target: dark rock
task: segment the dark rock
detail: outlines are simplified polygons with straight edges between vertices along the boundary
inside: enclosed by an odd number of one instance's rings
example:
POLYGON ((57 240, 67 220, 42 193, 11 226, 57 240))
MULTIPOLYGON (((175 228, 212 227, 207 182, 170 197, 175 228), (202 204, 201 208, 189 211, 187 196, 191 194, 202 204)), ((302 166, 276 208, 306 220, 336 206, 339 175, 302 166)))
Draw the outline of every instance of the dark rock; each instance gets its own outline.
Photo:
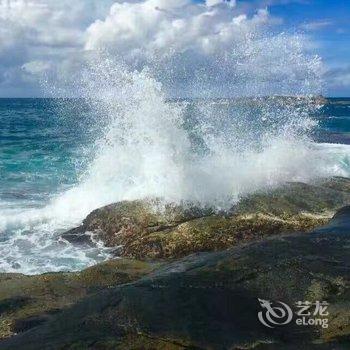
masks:
POLYGON ((336 210, 345 205, 350 204, 350 179, 342 178, 334 178, 327 181, 313 185, 298 183, 290 183, 280 188, 267 192, 260 192, 242 199, 237 205, 224 213, 219 213, 211 208, 201 208, 187 202, 182 205, 170 204, 164 204, 159 200, 146 200, 126 201, 112 204, 96 210, 89 214, 81 226, 65 233, 62 237, 73 243, 86 242, 93 234, 95 238, 102 240, 107 247, 116 247, 116 254, 121 256, 142 259, 165 259, 182 257, 194 252, 221 250, 235 245, 244 241, 259 239, 284 232, 307 232, 328 222, 336 210))
POLYGON ((14 322, 13 332, 16 334, 22 332, 24 332, 30 329, 40 325, 48 321, 49 317, 43 315, 41 316, 30 317, 23 319, 18 320, 14 322))
POLYGON ((20 296, 16 296, 8 299, 4 299, 0 301, 0 314, 4 314, 5 312, 10 311, 12 312, 16 310, 17 309, 22 308, 22 307, 30 302, 31 298, 27 297, 20 296))
POLYGON ((37 276, 27 276, 20 274, 0 274, 0 339, 36 326, 40 323, 48 320, 52 315, 65 308, 73 304, 90 294, 95 293, 109 287, 134 281, 151 272, 157 265, 126 259, 116 259, 89 268, 81 272, 69 273, 48 273, 37 276))
POLYGON ((42 325, 0 343, 0 348, 4 350, 39 349, 219 349, 350 349, 350 243, 349 208, 340 211, 332 222, 320 232, 304 235, 282 235, 251 243, 240 245, 221 252, 198 253, 164 265, 137 281, 114 287, 106 288, 94 295, 85 297, 73 306, 56 315, 42 325), (261 308, 258 299, 281 301, 294 308, 297 301, 325 301, 329 302, 328 329, 317 326, 297 326, 294 319, 288 324, 269 328, 260 323, 257 316, 261 308), (334 224, 345 228, 336 233, 332 228, 334 224))

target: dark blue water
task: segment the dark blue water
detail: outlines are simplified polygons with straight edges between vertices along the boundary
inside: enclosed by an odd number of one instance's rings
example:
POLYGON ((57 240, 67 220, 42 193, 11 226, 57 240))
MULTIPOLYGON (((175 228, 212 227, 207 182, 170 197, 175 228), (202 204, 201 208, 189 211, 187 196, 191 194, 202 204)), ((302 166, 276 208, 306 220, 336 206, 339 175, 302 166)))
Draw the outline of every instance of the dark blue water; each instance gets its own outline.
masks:
POLYGON ((327 103, 322 109, 318 117, 320 124, 320 140, 324 142, 328 142, 346 144, 350 144, 350 98, 330 98, 327 103))

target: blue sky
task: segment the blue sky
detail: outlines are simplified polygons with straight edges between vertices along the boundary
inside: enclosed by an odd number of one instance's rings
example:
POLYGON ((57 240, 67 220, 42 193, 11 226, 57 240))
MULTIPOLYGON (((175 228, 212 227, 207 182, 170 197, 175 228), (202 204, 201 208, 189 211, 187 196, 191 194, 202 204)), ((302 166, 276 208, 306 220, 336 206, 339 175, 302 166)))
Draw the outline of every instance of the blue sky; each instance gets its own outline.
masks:
POLYGON ((271 4, 268 7, 271 14, 283 19, 282 27, 286 30, 300 30, 311 36, 316 45, 315 50, 322 58, 328 71, 326 74, 326 86, 328 90, 328 95, 337 96, 350 96, 350 0, 309 0, 287 1, 267 1, 271 4))
MULTIPOLYGON (((147 51, 148 32, 167 41, 172 33, 167 29, 174 25, 168 18, 163 18, 168 27, 154 29, 155 25, 145 28, 132 28, 139 23, 146 25, 151 14, 146 11, 141 15, 137 3, 146 2, 158 10, 171 15, 175 13, 178 18, 188 20, 193 14, 194 18, 203 10, 188 9, 188 0, 11 0, 0 0, 0 97, 28 97, 45 95, 42 85, 43 73, 66 79, 78 70, 79 62, 84 54, 92 48, 99 47, 103 44, 112 47, 112 51, 127 56, 129 47, 147 51), (181 9, 179 4, 185 4, 186 8, 181 9), (116 10, 111 14, 111 8, 116 10), (190 14, 184 14, 187 10, 190 14)), ((267 10, 269 23, 273 24, 275 32, 300 33, 309 38, 309 50, 323 58, 324 66, 325 96, 350 96, 350 0, 236 0, 235 6, 228 6, 234 15, 247 14, 246 26, 254 26, 253 18, 260 9, 267 10)), ((193 0, 193 2, 213 8, 220 2, 231 3, 227 0, 193 0)), ((206 28, 202 28, 197 37, 190 33, 194 41, 202 42, 208 38, 206 28)), ((228 28, 228 20, 223 9, 214 19, 228 28)), ((185 50, 190 45, 178 35, 176 45, 185 50)), ((262 11, 258 20, 262 24, 266 16, 262 11)))
MULTIPOLYGON (((350 0, 236 0, 237 6, 243 6, 245 10, 253 13, 258 7, 266 7, 272 15, 282 19, 281 30, 302 32, 310 36, 315 44, 314 51, 321 56, 324 62, 326 70, 325 77, 326 94, 330 96, 350 96, 350 0)), ((200 3, 205 1, 199 0, 195 0, 200 3)))
POLYGON ((318 50, 323 59, 327 62, 330 67, 335 67, 350 64, 350 1, 346 0, 335 0, 331 1, 319 0, 304 1, 306 2, 292 3, 285 5, 272 6, 270 9, 271 14, 284 18, 284 25, 287 27, 301 28, 308 32, 319 45, 318 50))

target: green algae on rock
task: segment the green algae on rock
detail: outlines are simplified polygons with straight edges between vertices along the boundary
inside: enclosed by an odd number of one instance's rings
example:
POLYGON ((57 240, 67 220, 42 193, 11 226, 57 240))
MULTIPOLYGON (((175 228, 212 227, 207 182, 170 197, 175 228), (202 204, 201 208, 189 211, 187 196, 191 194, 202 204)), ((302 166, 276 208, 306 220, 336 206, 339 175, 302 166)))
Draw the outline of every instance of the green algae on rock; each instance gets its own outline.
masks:
POLYGON ((62 237, 72 242, 90 239, 84 232, 91 232, 107 246, 116 248, 116 255, 140 259, 165 259, 182 257, 194 252, 222 250, 241 242, 258 239, 283 232, 306 232, 327 223, 337 209, 350 203, 350 179, 342 178, 335 178, 313 185, 301 183, 289 183, 282 187, 268 192, 260 192, 241 199, 237 205, 224 213, 219 213, 212 208, 200 207, 186 203, 182 205, 172 204, 164 204, 159 200, 145 200, 125 201, 109 205, 98 209, 89 214, 81 226, 66 233, 62 237))
POLYGON ((134 260, 122 259, 114 259, 86 269, 80 272, 66 273, 47 273, 42 275, 32 276, 28 276, 20 274, 0 274, 0 338, 4 338, 39 324, 47 320, 58 311, 75 303, 86 296, 99 291, 105 288, 134 281, 151 272, 157 265, 134 260))
POLYGON ((81 300, 77 303, 21 334, 0 342, 0 348, 6 350, 37 349, 37 343, 43 348, 58 349, 143 349, 147 350, 162 349, 176 350, 187 349, 308 349, 344 350, 350 347, 350 234, 350 206, 341 210, 328 226, 306 235, 295 234, 270 237, 261 241, 244 244, 219 252, 197 253, 175 261, 165 263, 140 279, 133 282, 102 290, 81 300), (313 302, 326 300, 329 304, 328 328, 312 326, 298 326, 294 321, 274 328, 268 328, 259 322, 258 313, 262 310, 258 298, 273 301, 282 301, 292 307, 299 299, 313 302), (344 229, 334 232, 335 225, 344 229))

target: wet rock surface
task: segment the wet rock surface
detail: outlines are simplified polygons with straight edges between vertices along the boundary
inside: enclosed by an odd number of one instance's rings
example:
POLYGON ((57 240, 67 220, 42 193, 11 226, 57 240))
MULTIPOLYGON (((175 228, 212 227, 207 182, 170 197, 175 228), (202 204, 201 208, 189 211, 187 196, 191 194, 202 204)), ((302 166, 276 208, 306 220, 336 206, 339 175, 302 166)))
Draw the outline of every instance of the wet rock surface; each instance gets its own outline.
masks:
POLYGON ((161 207, 161 202, 139 201, 118 203, 93 211, 80 227, 66 233, 76 239, 76 243, 89 238, 85 231, 92 231, 108 244, 115 247, 122 245, 118 250, 124 255, 146 258, 148 262, 124 258, 108 261, 80 272, 68 273, 50 273, 37 276, 27 276, 19 274, 0 274, 0 349, 7 349, 157 349, 338 349, 350 349, 350 207, 337 208, 349 203, 350 179, 336 178, 320 184, 310 185, 295 183, 267 194, 261 192, 243 200, 226 215, 213 212, 210 208, 201 208, 170 205, 161 207), (329 304, 327 317, 328 327, 297 325, 296 304, 299 300, 314 303, 325 301, 329 304), (259 322, 258 313, 262 312, 266 316, 267 309, 261 306, 259 299, 277 303, 281 301, 289 306, 293 312, 293 317, 287 324, 268 327, 259 322), (287 232, 295 230, 311 232, 302 234, 287 232), (337 210, 329 223, 330 215, 337 210), (327 225, 311 229, 327 222, 327 225))
POLYGON ((23 333, 0 342, 0 349, 36 349, 39 343, 41 349, 301 349, 349 349, 350 342, 350 208, 346 207, 339 212, 328 226, 306 235, 295 234, 272 237, 259 242, 243 244, 221 252, 198 253, 160 266, 134 282, 106 287, 100 278, 101 290, 92 295, 83 298, 73 305, 44 319, 34 320, 23 333), (271 301, 282 301, 294 309, 297 301, 328 301, 328 329, 317 326, 298 326, 295 322, 296 315, 289 324, 268 328, 258 321, 258 312, 263 310, 259 303, 258 298, 271 301), (339 232, 333 227, 343 227, 339 232))
POLYGON ((0 274, 0 339, 10 336, 36 326, 49 319, 60 310, 70 306, 88 295, 92 294, 109 287, 134 281, 149 273, 158 265, 126 259, 116 259, 92 267, 80 272, 66 273, 50 273, 34 276, 28 276, 21 274, 4 273, 0 274))
POLYGON ((177 205, 173 204, 163 204, 158 200, 150 200, 126 201, 112 204, 96 210, 89 214, 81 226, 67 232, 62 237, 75 244, 84 243, 90 240, 91 234, 97 239, 102 240, 106 246, 115 248, 115 255, 139 259, 167 259, 183 257, 193 252, 210 251, 216 251, 231 247, 244 241, 260 239, 276 234, 296 231, 303 232, 309 231, 328 222, 337 209, 350 203, 350 180, 345 178, 334 178, 328 181, 312 185, 297 183, 290 183, 281 188, 268 192, 261 192, 242 199, 236 206, 223 213, 219 213, 211 208, 200 208, 190 204, 177 205))

